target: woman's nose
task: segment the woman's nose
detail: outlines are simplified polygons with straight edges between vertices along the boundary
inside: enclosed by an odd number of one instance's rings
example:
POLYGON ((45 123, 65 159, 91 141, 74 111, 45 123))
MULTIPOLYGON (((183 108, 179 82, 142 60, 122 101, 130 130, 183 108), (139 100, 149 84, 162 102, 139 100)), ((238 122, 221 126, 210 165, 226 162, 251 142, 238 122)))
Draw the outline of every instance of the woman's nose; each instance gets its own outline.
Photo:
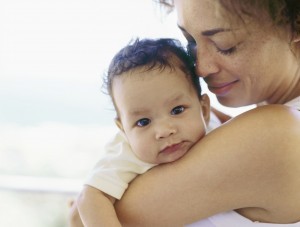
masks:
POLYGON ((209 52, 206 48, 206 50, 199 50, 199 48, 197 49, 196 58, 196 63, 195 67, 196 73, 197 75, 204 78, 212 74, 214 74, 218 72, 219 70, 219 68, 216 60, 214 54, 209 52))
POLYGON ((177 133, 177 129, 175 125, 176 124, 174 124, 170 122, 166 123, 158 123, 158 125, 156 127, 156 136, 155 134, 156 139, 161 139, 166 138, 177 133))

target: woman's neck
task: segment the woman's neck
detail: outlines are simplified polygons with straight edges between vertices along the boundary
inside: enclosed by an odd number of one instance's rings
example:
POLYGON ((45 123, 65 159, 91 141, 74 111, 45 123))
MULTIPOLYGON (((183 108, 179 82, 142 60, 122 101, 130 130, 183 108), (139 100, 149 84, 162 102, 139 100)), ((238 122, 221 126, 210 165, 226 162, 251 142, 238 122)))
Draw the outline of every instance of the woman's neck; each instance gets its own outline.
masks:
POLYGON ((287 81, 286 84, 281 84, 278 90, 274 92, 274 93, 271 98, 267 100, 267 103, 270 104, 283 104, 294 99, 295 98, 300 96, 300 63, 297 68, 294 72, 293 75, 290 80, 287 81))

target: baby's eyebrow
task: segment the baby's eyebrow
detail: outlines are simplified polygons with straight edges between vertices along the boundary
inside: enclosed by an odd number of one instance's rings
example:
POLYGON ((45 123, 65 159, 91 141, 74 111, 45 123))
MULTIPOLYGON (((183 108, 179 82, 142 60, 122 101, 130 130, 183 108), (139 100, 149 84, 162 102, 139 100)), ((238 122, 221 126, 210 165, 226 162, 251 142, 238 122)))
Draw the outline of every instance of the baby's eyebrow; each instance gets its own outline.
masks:
MULTIPOLYGON (((141 108, 130 109, 129 114, 131 117, 135 117, 146 116, 150 114, 151 112, 151 107, 150 109, 144 108, 141 107, 141 108)), ((184 100, 186 96, 182 93, 178 94, 171 95, 169 99, 165 100, 164 105, 168 105, 173 104, 179 101, 184 100)))
POLYGON ((146 115, 148 112, 148 110, 144 109, 136 109, 134 110, 130 110, 129 114, 132 116, 137 116, 146 115))
POLYGON ((166 99, 165 105, 166 105, 170 104, 175 103, 184 99, 185 95, 183 94, 177 94, 173 96, 169 99, 167 101, 166 99))

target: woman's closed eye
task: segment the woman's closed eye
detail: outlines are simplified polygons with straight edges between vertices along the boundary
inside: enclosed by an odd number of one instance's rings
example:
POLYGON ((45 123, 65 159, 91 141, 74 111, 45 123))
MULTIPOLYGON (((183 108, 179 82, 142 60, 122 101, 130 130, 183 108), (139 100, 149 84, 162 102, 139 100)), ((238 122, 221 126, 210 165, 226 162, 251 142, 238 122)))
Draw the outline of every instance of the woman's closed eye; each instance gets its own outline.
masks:
POLYGON ((216 47, 217 51, 223 55, 229 55, 234 54, 236 50, 236 46, 232 46, 234 47, 231 47, 227 49, 223 49, 216 47))
POLYGON ((143 119, 138 119, 140 120, 136 121, 136 126, 140 127, 144 127, 148 125, 149 123, 150 125, 151 120, 147 118, 141 118, 143 119))
POLYGON ((241 45, 241 42, 235 43, 234 44, 231 42, 226 44, 227 43, 224 41, 220 43, 221 42, 214 42, 213 40, 213 43, 217 51, 218 52, 223 55, 230 55, 234 54, 237 50, 238 46, 241 45), (224 43, 225 42, 225 45, 224 43))
POLYGON ((184 112, 186 108, 183 106, 177 106, 171 110, 171 115, 176 115, 180 114, 184 112))

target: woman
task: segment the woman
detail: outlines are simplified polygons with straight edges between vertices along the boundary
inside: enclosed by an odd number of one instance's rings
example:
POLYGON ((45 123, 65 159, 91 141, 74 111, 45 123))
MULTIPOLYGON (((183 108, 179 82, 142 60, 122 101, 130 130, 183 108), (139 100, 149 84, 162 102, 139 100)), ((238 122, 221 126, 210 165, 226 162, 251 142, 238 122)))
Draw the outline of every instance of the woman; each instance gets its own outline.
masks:
POLYGON ((160 3, 167 4, 176 9, 178 18, 178 25, 188 41, 190 50, 196 60, 197 73, 205 80, 209 88, 223 105, 235 107, 258 103, 259 107, 240 115, 209 134, 193 147, 191 151, 179 161, 156 167, 138 178, 132 183, 122 199, 116 206, 121 221, 127 226, 180 226, 202 219, 206 220, 198 222, 198 226, 244 226, 251 225, 256 221, 266 223, 287 223, 281 226, 300 226, 300 178, 300 30, 300 0, 177 0, 160 3))

